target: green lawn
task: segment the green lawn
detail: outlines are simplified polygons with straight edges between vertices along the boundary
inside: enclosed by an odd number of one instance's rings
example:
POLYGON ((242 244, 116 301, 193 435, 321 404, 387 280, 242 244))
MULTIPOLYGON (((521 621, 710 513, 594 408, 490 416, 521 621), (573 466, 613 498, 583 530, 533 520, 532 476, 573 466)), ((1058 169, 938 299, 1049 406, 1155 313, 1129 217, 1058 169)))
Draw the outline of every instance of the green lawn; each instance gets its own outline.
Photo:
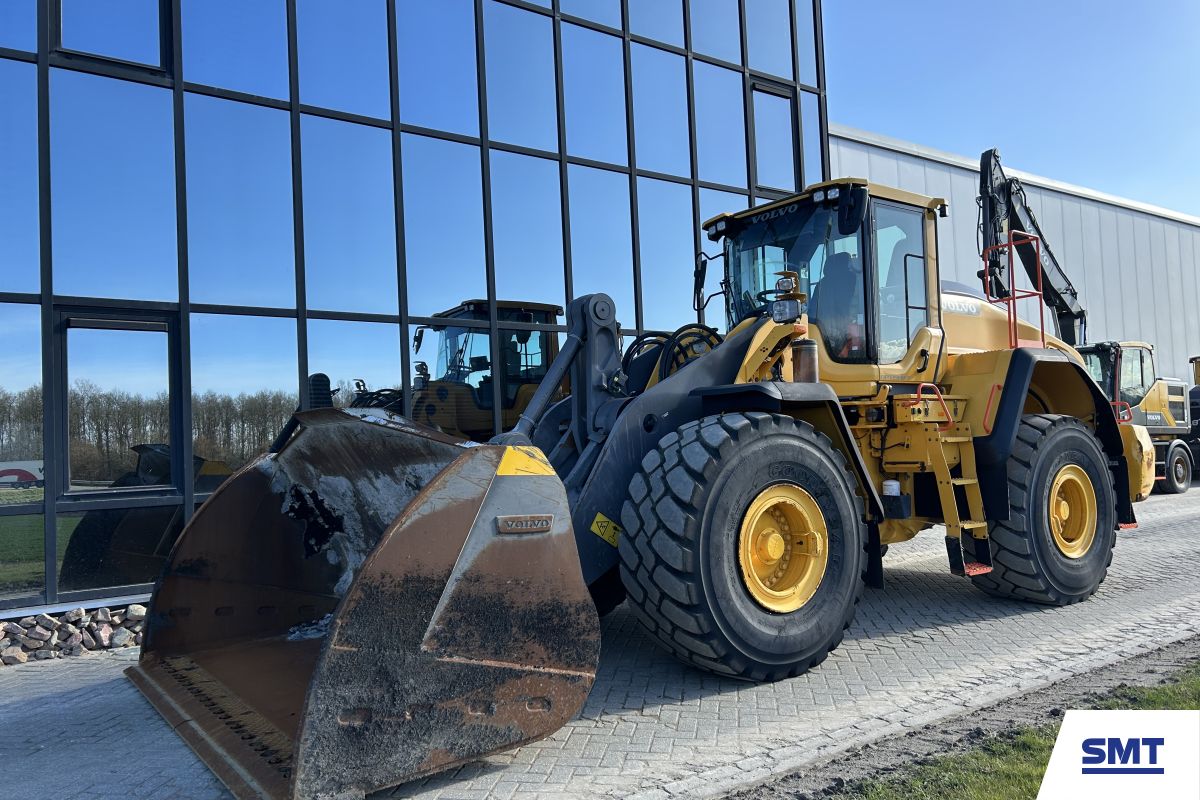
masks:
MULTIPOLYGON (((1015 800, 1019 798, 1035 799, 1057 735, 1058 724, 1008 732, 964 753, 938 758, 928 763, 911 767, 890 778, 869 781, 848 789, 835 797, 860 800, 1015 800)), ((1089 707, 1102 709, 1177 709, 1190 710, 1200 708, 1200 662, 1174 676, 1170 683, 1148 687, 1122 687, 1089 707)))
MULTIPOLYGON (((10 517, 0 517, 0 593, 8 595, 40 591, 44 585, 44 525, 43 516, 39 514, 10 517)), ((57 548, 57 559, 60 564, 75 527, 82 517, 76 516, 61 516, 58 523, 57 548)))

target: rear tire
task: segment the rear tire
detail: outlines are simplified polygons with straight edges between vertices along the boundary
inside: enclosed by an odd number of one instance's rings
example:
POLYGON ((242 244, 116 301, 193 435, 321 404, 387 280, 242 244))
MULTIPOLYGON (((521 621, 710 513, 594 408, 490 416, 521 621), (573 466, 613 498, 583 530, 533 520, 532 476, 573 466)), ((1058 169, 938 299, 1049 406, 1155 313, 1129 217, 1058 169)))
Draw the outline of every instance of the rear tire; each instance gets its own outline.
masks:
POLYGON ((1169 448, 1166 461, 1163 481, 1156 481, 1164 494, 1182 494, 1189 489, 1192 478, 1192 465, 1190 455, 1186 446, 1177 444, 1169 448))
MULTIPOLYGON (((642 461, 642 470, 633 477, 622 513, 623 532, 619 544, 622 579, 635 614, 658 643, 684 661, 716 673, 751 680, 776 680, 798 674, 820 663, 840 643, 861 596, 865 533, 861 500, 855 493, 856 483, 844 459, 827 438, 805 422, 766 413, 728 413, 690 422, 664 437, 642 461), (798 487, 825 528, 826 560, 811 594, 794 610, 780 613, 769 609, 751 593, 739 544, 746 538, 743 518, 765 493, 795 491, 798 487)), ((791 554, 782 565, 810 563, 791 554)), ((808 553, 808 544, 789 553, 808 553)))
MULTIPOLYGON (((1094 434, 1074 417, 1032 413, 1022 418, 1007 469, 1010 519, 991 523, 989 533, 993 563, 992 572, 971 578, 975 585, 989 594, 1053 605, 1077 603, 1093 594, 1106 576, 1115 543, 1116 515, 1116 495, 1107 458, 1094 434), (1095 526, 1084 526, 1076 537, 1064 531, 1057 538, 1051 527, 1050 493, 1061 475, 1079 486, 1090 482, 1095 516, 1095 526)), ((1071 515, 1059 516, 1057 525, 1070 527, 1071 515)), ((1079 518, 1080 508, 1072 506, 1069 510, 1079 518)))

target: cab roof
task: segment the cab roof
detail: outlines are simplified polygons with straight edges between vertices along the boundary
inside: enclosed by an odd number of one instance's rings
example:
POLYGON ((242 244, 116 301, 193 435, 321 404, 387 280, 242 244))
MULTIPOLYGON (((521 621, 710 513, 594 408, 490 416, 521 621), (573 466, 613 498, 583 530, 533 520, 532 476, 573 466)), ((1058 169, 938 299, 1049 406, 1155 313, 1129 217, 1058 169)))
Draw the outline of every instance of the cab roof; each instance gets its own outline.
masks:
MULTIPOLYGON (((433 314, 434 318, 470 318, 487 319, 487 299, 470 299, 453 308, 433 314)), ((563 314, 562 307, 554 304, 526 301, 497 300, 497 309, 547 313, 557 317, 563 314)))
POLYGON ((854 177, 843 177, 810 185, 803 191, 772 202, 734 213, 724 212, 713 217, 703 223, 702 229, 706 231, 716 222, 721 219, 741 219, 780 207, 784 207, 802 200, 808 200, 815 192, 837 187, 865 186, 870 196, 882 199, 919 207, 932 211, 948 205, 944 198, 923 195, 872 182, 864 178, 854 177))

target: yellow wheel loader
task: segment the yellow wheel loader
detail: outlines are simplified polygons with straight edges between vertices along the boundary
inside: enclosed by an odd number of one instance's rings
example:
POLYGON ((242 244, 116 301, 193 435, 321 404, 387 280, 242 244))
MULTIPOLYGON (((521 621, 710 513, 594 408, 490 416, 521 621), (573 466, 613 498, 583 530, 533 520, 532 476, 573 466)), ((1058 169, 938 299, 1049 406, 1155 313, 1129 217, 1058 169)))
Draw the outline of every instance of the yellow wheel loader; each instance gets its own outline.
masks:
MULTIPOLYGON (((794 676, 818 664, 840 643, 866 583, 881 585, 883 548, 940 525, 951 572, 998 596, 1059 606, 1088 598, 1105 578, 1118 528, 1134 525, 1126 457, 1113 409, 1066 339, 1015 317, 1006 299, 940 290, 936 219, 945 202, 849 178, 812 186, 800 195, 706 223, 709 238, 723 242, 727 337, 697 328, 644 342, 622 355, 615 304, 599 293, 569 303, 565 342, 512 431, 481 445, 447 436, 378 409, 301 411, 290 437, 214 491, 180 538, 154 594, 141 658, 129 676, 238 797, 354 797, 546 736, 577 714, 594 680, 600 645, 598 613, 624 594, 655 641, 691 664, 721 675, 758 681, 794 676), (554 399, 569 378, 570 396, 554 399)), ((1005 272, 988 265, 989 294, 1005 292, 1005 272)))
POLYGON ((1112 403, 1120 424, 1145 427, 1153 443, 1155 458, 1154 491, 1175 494, 1186 492, 1191 485, 1197 448, 1190 411, 1189 386, 1182 380, 1157 376, 1155 369, 1152 344, 1130 340, 1126 342, 1105 341, 1093 343, 1079 349, 1090 372, 1112 403))

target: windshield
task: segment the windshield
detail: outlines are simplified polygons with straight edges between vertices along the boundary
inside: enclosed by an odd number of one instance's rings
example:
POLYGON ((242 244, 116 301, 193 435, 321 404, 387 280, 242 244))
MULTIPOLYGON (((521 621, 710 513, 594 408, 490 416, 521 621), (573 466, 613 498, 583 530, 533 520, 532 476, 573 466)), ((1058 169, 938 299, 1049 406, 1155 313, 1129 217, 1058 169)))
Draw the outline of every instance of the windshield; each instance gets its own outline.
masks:
POLYGON ((865 357, 865 296, 862 277, 861 230, 849 235, 839 234, 836 207, 819 205, 806 201, 750 216, 747 226, 726 241, 729 268, 728 321, 730 329, 742 320, 765 311, 772 300, 778 272, 789 269, 799 274, 799 291, 808 295, 808 319, 819 328, 829 354, 837 360, 860 360, 865 357))
POLYGON ((439 344, 436 369, 436 380, 468 384, 477 388, 490 373, 489 337, 486 330, 473 329, 458 327, 448 327, 443 329, 439 344))

